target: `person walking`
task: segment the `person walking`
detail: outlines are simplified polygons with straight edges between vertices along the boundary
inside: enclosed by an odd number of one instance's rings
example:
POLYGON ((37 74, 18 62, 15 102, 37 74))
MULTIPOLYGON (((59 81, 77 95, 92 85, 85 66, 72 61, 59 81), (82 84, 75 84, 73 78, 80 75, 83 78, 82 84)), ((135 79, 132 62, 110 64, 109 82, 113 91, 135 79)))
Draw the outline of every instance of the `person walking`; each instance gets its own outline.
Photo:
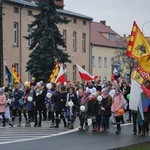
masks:
POLYGON ((20 83, 16 82, 14 85, 15 88, 14 89, 12 93, 13 102, 12 105, 13 106, 12 111, 12 119, 9 123, 9 125, 13 127, 16 115, 17 111, 19 116, 19 121, 17 126, 20 127, 21 127, 22 115, 21 115, 24 102, 22 98, 24 93, 22 93, 24 92, 20 90, 20 83))
POLYGON ((112 105, 111 110, 115 118, 117 126, 116 134, 120 133, 121 131, 121 129, 120 122, 122 118, 122 114, 119 113, 119 110, 122 109, 123 109, 124 101, 124 97, 121 92, 119 88, 115 90, 115 94, 112 101, 112 105))

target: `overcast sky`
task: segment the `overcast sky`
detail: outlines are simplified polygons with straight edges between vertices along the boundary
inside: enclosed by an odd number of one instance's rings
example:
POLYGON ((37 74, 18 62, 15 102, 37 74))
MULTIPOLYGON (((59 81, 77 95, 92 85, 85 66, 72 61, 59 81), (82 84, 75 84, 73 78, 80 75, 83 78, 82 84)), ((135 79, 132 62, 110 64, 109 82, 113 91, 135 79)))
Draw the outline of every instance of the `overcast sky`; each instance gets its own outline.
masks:
POLYGON ((65 5, 65 9, 80 13, 81 14, 83 14, 93 18, 93 20, 98 22, 101 20, 106 20, 106 24, 119 34, 122 35, 124 34, 129 35, 131 32, 132 27, 134 19, 135 20, 142 31, 142 27, 143 28, 143 32, 145 36, 150 36, 150 4, 150 0, 64 0, 65 5), (149 21, 148 23, 144 24, 144 23, 148 21, 149 21))

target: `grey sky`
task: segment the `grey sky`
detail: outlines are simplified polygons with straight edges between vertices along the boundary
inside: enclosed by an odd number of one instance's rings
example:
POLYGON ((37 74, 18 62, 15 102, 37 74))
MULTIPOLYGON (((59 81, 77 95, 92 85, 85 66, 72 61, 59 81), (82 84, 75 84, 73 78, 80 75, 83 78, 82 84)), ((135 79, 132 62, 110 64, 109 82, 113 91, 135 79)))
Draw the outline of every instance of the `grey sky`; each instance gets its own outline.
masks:
POLYGON ((145 22, 150 21, 150 0, 64 0, 65 5, 65 9, 80 13, 91 17, 96 21, 98 22, 101 20, 106 20, 106 24, 119 34, 122 35, 124 34, 129 35, 131 32, 133 21, 135 20, 142 31, 142 26, 143 28, 143 32, 145 36, 150 36, 150 22, 145 24, 143 27, 143 25, 145 22))

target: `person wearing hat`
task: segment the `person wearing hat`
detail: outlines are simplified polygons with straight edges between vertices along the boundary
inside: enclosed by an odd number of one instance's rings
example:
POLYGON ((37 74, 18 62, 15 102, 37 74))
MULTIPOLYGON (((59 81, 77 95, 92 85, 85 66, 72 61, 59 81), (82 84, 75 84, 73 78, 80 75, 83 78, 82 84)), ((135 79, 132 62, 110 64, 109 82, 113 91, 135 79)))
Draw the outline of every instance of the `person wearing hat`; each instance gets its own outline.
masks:
POLYGON ((97 119, 98 114, 99 110, 99 104, 97 98, 97 93, 92 93, 90 98, 88 108, 88 112, 90 116, 92 119, 92 124, 93 128, 92 132, 96 132, 98 130, 97 119))
POLYGON ((30 82, 26 81, 24 84, 24 93, 23 98, 24 102, 23 109, 23 114, 26 121, 25 127, 26 125, 26 127, 30 127, 31 126, 30 122, 32 117, 33 103, 32 101, 28 101, 28 97, 31 96, 29 97, 33 97, 33 91, 30 87, 30 82))
POLYGON ((15 118, 16 116, 17 111, 19 115, 19 121, 17 126, 20 127, 21 127, 22 116, 21 115, 22 110, 23 106, 23 102, 22 98, 24 93, 22 93, 24 92, 20 90, 20 83, 16 82, 14 85, 14 89, 12 93, 13 102, 12 107, 13 105, 12 114, 12 119, 9 123, 9 125, 13 127, 15 118))
POLYGON ((82 98, 81 98, 79 107, 81 107, 79 108, 83 107, 86 109, 84 110, 80 109, 79 114, 80 125, 79 130, 83 130, 84 129, 84 125, 85 125, 85 129, 88 130, 88 120, 87 122, 88 116, 88 105, 90 97, 89 99, 89 97, 90 93, 86 91, 84 91, 83 94, 82 98))
POLYGON ((0 88, 0 115, 2 115, 3 121, 3 127, 7 126, 5 124, 5 111, 6 101, 6 97, 4 93, 4 88, 2 88, 4 87, 0 88))

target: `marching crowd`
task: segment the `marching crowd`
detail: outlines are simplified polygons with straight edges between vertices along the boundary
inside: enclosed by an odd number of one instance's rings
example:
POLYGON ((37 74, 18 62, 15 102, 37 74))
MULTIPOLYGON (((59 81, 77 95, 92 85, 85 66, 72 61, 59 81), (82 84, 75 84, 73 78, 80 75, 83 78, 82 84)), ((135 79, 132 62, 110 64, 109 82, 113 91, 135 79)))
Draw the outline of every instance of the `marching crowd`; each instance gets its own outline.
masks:
MULTIPOLYGON (((150 105, 144 115, 145 118, 143 126, 138 125, 136 120, 137 118, 137 111, 133 111, 129 109, 129 100, 128 95, 130 92, 130 85, 125 82, 126 81, 119 82, 117 76, 113 82, 104 82, 101 86, 100 80, 92 81, 88 81, 85 83, 76 82, 74 83, 51 83, 44 84, 42 81, 35 83, 36 78, 32 77, 30 82, 26 81, 24 84, 24 89, 20 91, 20 84, 16 82, 14 86, 14 89, 0 88, 0 113, 4 128, 6 125, 6 119, 9 119, 9 124, 12 128, 17 114, 19 119, 17 126, 21 128, 22 118, 22 114, 24 117, 26 122, 25 125, 27 127, 31 127, 31 121, 34 121, 34 127, 42 127, 42 121, 46 120, 50 120, 50 128, 59 128, 60 120, 63 121, 64 127, 70 129, 74 129, 74 123, 78 115, 80 123, 79 130, 88 130, 89 128, 88 119, 90 118, 92 121, 92 132, 96 132, 100 129, 100 132, 109 132, 110 126, 110 116, 112 115, 114 118, 114 122, 117 126, 116 130, 116 134, 120 134, 121 130, 120 122, 124 123, 124 118, 123 116, 124 112, 129 111, 129 117, 127 121, 133 121, 133 134, 149 135, 150 105)), ((144 86, 150 90, 150 81, 146 81, 144 86)))

